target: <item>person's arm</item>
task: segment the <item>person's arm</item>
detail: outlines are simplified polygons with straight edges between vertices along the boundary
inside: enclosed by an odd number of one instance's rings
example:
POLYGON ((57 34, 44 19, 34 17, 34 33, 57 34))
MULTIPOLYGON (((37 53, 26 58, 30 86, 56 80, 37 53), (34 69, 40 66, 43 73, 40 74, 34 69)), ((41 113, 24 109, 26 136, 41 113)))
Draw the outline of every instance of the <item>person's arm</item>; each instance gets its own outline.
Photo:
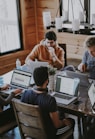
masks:
MULTIPOLYGON (((4 97, 0 96, 0 105, 3 106, 10 104, 13 97, 16 97, 14 96, 22 92, 22 90, 21 89, 17 89, 13 92, 11 92, 11 94, 6 98, 2 98, 4 97)), ((3 88, 4 88, 4 87, 3 86, 3 88)), ((1 90, 2 90, 2 89, 1 88, 1 90)))
POLYGON ((58 69, 60 69, 64 67, 65 63, 63 62, 65 62, 64 57, 64 52, 60 52, 60 57, 55 56, 57 55, 54 56, 55 60, 53 62, 53 66, 57 68, 58 69))
POLYGON ((87 65, 82 63, 81 62, 78 66, 78 70, 82 72, 88 71, 87 70, 87 65))
POLYGON ((50 47, 49 49, 51 49, 49 51, 50 53, 53 65, 55 67, 58 69, 60 69, 64 67, 64 53, 63 49, 61 49, 57 51, 56 50, 56 54, 54 48, 50 47), (57 57, 57 55, 58 55, 58 56, 57 57))
POLYGON ((86 52, 83 54, 82 62, 78 65, 78 70, 82 72, 86 72, 87 70, 87 66, 86 62, 87 64, 88 51, 84 51, 86 52))
POLYGON ((71 124, 69 120, 67 119, 60 120, 58 111, 57 110, 57 106, 56 101, 54 97, 52 97, 49 103, 50 111, 49 115, 50 113, 50 118, 51 118, 55 127, 55 128, 59 128, 66 125, 70 125, 71 124))
POLYGON ((9 88, 9 85, 7 84, 5 85, 1 87, 0 86, 0 91, 5 90, 9 88))
POLYGON ((39 45, 38 45, 34 46, 34 47, 27 57, 26 57, 25 62, 27 65, 29 60, 35 61, 35 60, 37 57, 38 53, 38 49, 39 45))
POLYGON ((50 116, 52 120, 55 127, 58 128, 63 127, 61 126, 71 125, 70 121, 67 119, 59 120, 59 116, 58 112, 54 112, 50 113, 50 116))
POLYGON ((11 93, 6 99, 1 96, 0 97, 0 105, 3 106, 10 104, 12 98, 15 96, 14 93, 11 93))

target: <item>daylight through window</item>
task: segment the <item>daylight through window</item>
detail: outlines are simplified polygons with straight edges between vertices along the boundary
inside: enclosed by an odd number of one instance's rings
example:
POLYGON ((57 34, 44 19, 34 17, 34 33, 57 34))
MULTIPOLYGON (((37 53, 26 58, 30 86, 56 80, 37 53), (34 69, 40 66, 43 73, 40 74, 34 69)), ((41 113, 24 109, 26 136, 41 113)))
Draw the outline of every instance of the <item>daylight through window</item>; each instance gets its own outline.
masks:
POLYGON ((0 0, 0 54, 8 53, 11 52, 21 49, 20 35, 20 31, 18 14, 21 14, 19 13, 18 12, 18 8, 19 8, 18 6, 19 0, 0 0))

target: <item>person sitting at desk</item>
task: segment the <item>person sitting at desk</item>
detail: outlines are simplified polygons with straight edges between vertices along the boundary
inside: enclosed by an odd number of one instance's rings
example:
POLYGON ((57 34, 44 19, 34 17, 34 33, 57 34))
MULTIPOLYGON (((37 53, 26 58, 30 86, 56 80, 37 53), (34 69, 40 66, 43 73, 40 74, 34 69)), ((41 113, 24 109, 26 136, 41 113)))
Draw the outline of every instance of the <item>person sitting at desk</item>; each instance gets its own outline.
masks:
POLYGON ((57 135, 59 135, 67 131, 72 128, 74 129, 74 120, 70 118, 65 118, 60 120, 59 117, 56 101, 54 97, 48 94, 47 88, 48 82, 48 68, 46 67, 39 67, 35 69, 33 73, 33 77, 36 85, 33 89, 29 90, 25 90, 25 91, 22 96, 21 99, 22 102, 34 105, 39 105, 41 109, 44 122, 45 122, 46 130, 48 137, 48 139, 56 139, 57 135))
MULTIPOLYGON (((40 44, 37 44, 33 49, 29 55, 27 57, 25 61, 26 64, 28 64, 28 61, 31 60, 35 61, 36 58, 39 62, 40 61, 47 62, 51 65, 59 70, 64 68, 64 60, 65 62, 64 57, 64 50, 58 45, 57 41, 57 37, 54 31, 50 31, 45 34, 45 39, 40 42, 40 44)), ((72 66, 70 66, 65 69, 68 69, 72 70, 75 68, 72 66)))
POLYGON ((80 70, 82 72, 88 72, 90 77, 95 79, 95 37, 90 37, 86 39, 84 44, 87 49, 84 53, 82 60, 82 61, 78 66, 78 70, 80 70))
MULTIPOLYGON (((21 89, 16 89, 15 91, 10 94, 7 98, 3 98, 0 94, 0 126, 1 126, 7 123, 8 122, 13 121, 11 120, 15 120, 15 117, 14 112, 12 108, 13 107, 10 107, 7 109, 3 111, 3 106, 6 106, 11 103, 12 98, 16 96, 15 95, 19 94, 20 92, 21 94, 21 89)), ((2 92, 2 90, 5 90, 9 88, 9 85, 6 85, 0 88, 0 92, 2 92)))

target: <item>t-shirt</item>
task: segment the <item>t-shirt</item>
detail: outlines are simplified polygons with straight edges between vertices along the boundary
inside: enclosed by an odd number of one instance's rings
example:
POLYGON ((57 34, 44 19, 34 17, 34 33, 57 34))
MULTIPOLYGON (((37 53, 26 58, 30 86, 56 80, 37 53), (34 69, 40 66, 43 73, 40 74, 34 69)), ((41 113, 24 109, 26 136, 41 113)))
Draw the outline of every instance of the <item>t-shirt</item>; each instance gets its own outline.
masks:
POLYGON ((91 78, 95 78, 95 57, 94 57, 87 51, 86 50, 83 56, 82 63, 87 65, 87 69, 89 70, 90 76, 91 78))
POLYGON ((57 111, 57 107, 55 98, 47 94, 47 92, 46 92, 39 94, 35 93, 35 91, 31 90, 26 90, 23 94, 21 98, 21 101, 29 104, 35 105, 39 105, 40 109, 41 109, 42 115, 46 129, 47 134, 49 139, 57 138, 56 137, 56 129, 53 124, 49 114, 51 112, 55 112, 57 111))

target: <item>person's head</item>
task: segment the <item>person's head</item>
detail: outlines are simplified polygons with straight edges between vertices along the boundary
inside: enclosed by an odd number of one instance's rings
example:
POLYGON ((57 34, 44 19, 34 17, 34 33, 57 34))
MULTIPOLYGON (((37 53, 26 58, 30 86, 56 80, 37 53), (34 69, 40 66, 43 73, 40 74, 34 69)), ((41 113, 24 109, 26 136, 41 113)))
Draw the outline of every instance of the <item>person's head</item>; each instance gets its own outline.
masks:
POLYGON ((95 37, 90 37, 88 38, 87 38, 85 42, 85 46, 88 50, 90 54, 94 57, 95 57, 95 37))
POLYGON ((56 43, 57 37, 54 31, 50 31, 46 33, 45 36, 46 46, 51 47, 55 47, 56 43))
POLYGON ((34 70, 33 75, 33 77, 36 85, 42 87, 45 82, 47 86, 48 82, 48 68, 46 67, 38 67, 34 70))

